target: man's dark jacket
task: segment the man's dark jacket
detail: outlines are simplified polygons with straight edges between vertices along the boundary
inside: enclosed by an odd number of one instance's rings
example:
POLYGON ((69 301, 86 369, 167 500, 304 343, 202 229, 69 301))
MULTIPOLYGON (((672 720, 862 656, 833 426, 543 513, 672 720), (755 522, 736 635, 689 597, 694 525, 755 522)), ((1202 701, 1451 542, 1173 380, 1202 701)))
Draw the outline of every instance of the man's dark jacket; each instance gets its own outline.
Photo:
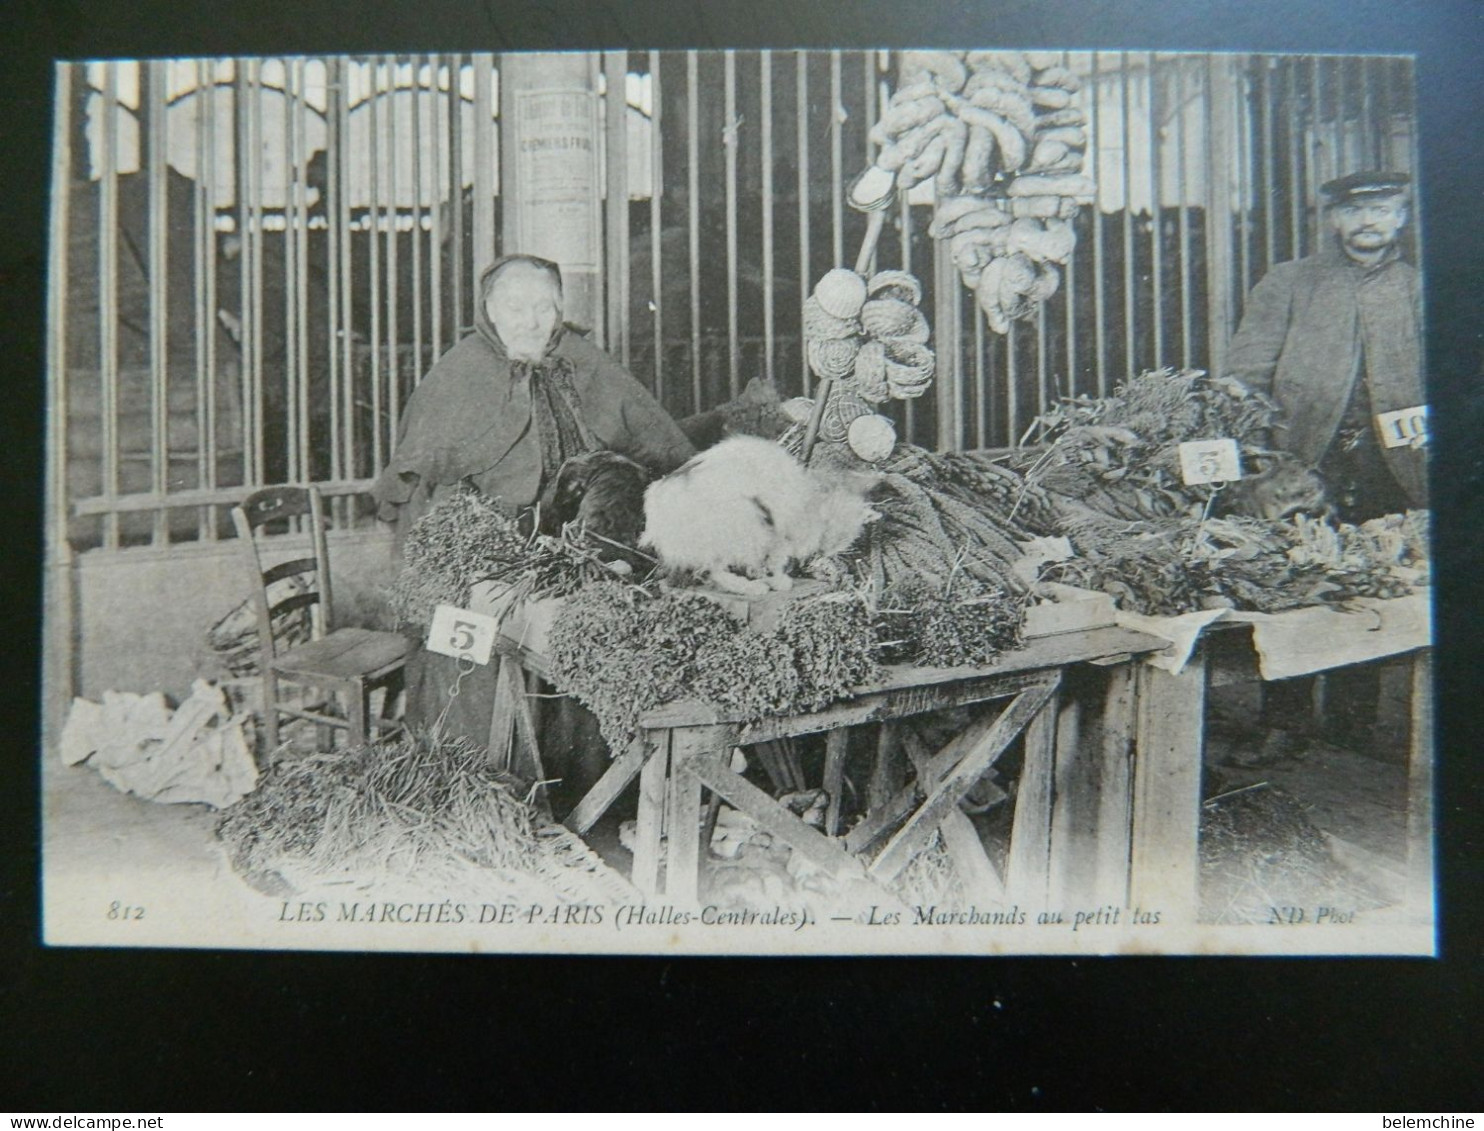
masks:
MULTIPOLYGON (((1363 372, 1373 415, 1425 403, 1421 374, 1420 288, 1417 270, 1394 255, 1371 269, 1350 260, 1336 241, 1318 254, 1275 266, 1251 292, 1240 328, 1231 343, 1226 372, 1275 399, 1283 409, 1287 430, 1275 438, 1276 445, 1314 466, 1321 462, 1334 440, 1358 378, 1363 372)), ((1426 483, 1423 451, 1404 447, 1383 449, 1389 469, 1415 505, 1426 505, 1426 483)))

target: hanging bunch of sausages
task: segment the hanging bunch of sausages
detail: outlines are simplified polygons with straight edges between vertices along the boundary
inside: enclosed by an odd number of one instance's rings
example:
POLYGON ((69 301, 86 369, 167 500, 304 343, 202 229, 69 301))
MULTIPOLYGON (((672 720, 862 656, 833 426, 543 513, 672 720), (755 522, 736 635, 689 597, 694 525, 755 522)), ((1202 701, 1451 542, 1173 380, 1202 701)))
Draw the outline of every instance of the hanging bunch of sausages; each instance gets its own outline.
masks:
POLYGON ((1059 265, 1067 262, 1076 243, 1072 222, 1080 206, 1094 199, 1095 182, 1081 172, 1087 142, 1086 116, 1074 103, 1081 84, 1056 53, 1001 51, 957 52, 904 52, 900 67, 900 85, 870 136, 882 149, 856 189, 867 194, 874 179, 904 191, 931 179, 935 182, 935 216, 930 232, 935 239, 949 241, 952 259, 994 332, 1007 334, 1012 320, 1028 318, 1060 285, 1059 265))

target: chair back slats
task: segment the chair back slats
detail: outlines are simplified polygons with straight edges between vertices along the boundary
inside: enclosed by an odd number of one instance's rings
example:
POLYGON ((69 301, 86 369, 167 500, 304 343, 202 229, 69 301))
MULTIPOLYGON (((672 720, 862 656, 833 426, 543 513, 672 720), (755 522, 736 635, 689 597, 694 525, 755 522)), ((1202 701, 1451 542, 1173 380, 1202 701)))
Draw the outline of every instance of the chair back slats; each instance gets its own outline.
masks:
POLYGON ((332 594, 321 496, 315 487, 280 485, 256 490, 231 512, 250 580, 264 664, 276 656, 273 627, 274 617, 302 608, 310 608, 312 638, 321 639, 331 631, 332 594), (265 525, 307 515, 312 557, 297 557, 265 568, 258 534, 265 525), (275 581, 313 572, 312 588, 269 606, 267 590, 275 581))
POLYGON ((270 522, 307 514, 311 512, 310 491, 303 487, 282 485, 263 488, 248 496, 241 505, 251 528, 256 529, 270 522))
POLYGON ((283 486, 263 488, 247 496, 231 513, 249 579, 258 628, 265 736, 270 752, 278 748, 280 714, 347 729, 353 746, 366 743, 369 730, 369 688, 374 684, 391 688, 401 681, 407 642, 396 634, 353 628, 334 634, 330 623, 333 604, 323 500, 317 486, 283 486), (330 689, 333 695, 346 696, 346 718, 307 712, 278 704, 278 680, 330 689), (308 611, 310 642, 294 637, 291 650, 280 655, 273 625, 302 627, 304 609, 308 611), (303 556, 303 535, 309 535, 311 556, 303 556), (265 568, 264 560, 298 554, 265 568), (279 532, 297 536, 279 540, 279 532), (274 536, 261 537, 270 526, 274 536))
POLYGON ((315 606, 320 602, 320 595, 316 592, 303 592, 294 594, 279 601, 271 606, 269 613, 270 619, 281 617, 300 609, 315 606))
POLYGON ((284 578, 317 570, 317 560, 313 557, 307 557, 281 562, 261 572, 263 586, 267 587, 284 578))
POLYGON ((311 485, 307 489, 311 526, 311 538, 314 555, 318 563, 317 580, 321 601, 314 615, 318 620, 318 633, 327 634, 332 630, 331 620, 333 607, 332 582, 326 540, 326 524, 322 500, 319 490, 311 485))

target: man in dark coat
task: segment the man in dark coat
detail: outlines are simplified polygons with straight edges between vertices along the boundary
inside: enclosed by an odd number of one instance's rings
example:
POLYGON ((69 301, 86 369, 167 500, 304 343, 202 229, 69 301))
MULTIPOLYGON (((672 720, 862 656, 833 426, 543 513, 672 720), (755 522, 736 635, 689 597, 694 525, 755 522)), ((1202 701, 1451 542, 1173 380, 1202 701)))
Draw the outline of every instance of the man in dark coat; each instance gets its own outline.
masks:
MULTIPOLYGON (((1408 218, 1407 175, 1362 171, 1323 184, 1331 238, 1317 254, 1275 266, 1251 292, 1240 328, 1231 343, 1227 371, 1277 401, 1283 412, 1282 428, 1273 444, 1320 470, 1341 518, 1351 523, 1428 504, 1423 436, 1403 445, 1387 446, 1378 415, 1402 409, 1421 409, 1425 402, 1421 371, 1420 288, 1417 270, 1399 256, 1398 238, 1408 218)), ((1327 728, 1330 737, 1350 745, 1368 746, 1376 712, 1380 681, 1375 667, 1337 671, 1330 677, 1327 728)), ((1259 762, 1292 753, 1312 711, 1313 678, 1299 678, 1266 687, 1263 715, 1269 730, 1259 762)))
POLYGON ((1286 427, 1274 444, 1320 470, 1344 519, 1356 521, 1427 504, 1424 453, 1420 444, 1385 447, 1376 416, 1396 410, 1419 408, 1425 401, 1421 375, 1420 286, 1416 269, 1400 257, 1397 240, 1408 218, 1407 177, 1399 173, 1362 172, 1322 185, 1332 237, 1317 254, 1275 266, 1253 290, 1229 353, 1227 372, 1278 401, 1286 427))

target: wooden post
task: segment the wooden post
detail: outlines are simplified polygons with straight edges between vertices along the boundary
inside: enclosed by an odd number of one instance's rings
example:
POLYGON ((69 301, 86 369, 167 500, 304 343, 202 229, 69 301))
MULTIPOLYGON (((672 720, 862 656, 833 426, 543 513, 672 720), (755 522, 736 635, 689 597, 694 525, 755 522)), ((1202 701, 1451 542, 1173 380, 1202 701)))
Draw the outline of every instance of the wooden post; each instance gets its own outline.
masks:
POLYGON ((58 740, 70 702, 76 692, 77 643, 74 634, 76 587, 73 557, 68 534, 67 449, 67 374, 66 370, 69 206, 74 169, 86 180, 85 102, 87 82, 75 84, 82 94, 74 98, 73 79, 80 65, 58 62, 56 72, 51 209, 51 237, 47 286, 48 318, 47 357, 48 418, 46 496, 46 569, 44 574, 43 749, 49 752, 58 740), (76 134, 68 114, 77 116, 76 134), (75 143, 79 160, 73 161, 75 143))
POLYGON ((888 719, 880 724, 875 755, 868 784, 868 809, 873 812, 886 803, 902 785, 901 763, 902 759, 897 731, 900 724, 896 720, 888 719))
POLYGON ((1195 924, 1199 909, 1198 883, 1200 798, 1206 682, 1205 646, 1200 644, 1178 676, 1142 663, 1137 676, 1137 749, 1132 792, 1130 883, 1129 902, 1140 912, 1160 911, 1162 926, 1195 924))
POLYGON ((665 892, 668 899, 687 905, 696 903, 699 887, 699 869, 703 848, 700 844, 700 814, 701 784, 689 767, 689 759, 702 751, 692 749, 681 733, 672 746, 667 802, 667 834, 665 892))
POLYGON ((1129 895, 1131 788, 1135 732, 1135 666, 1126 662, 1110 670, 1102 720, 1102 739, 1097 755, 1099 761, 1097 782, 1098 798, 1095 850, 1094 902, 1125 904, 1129 895))
POLYGON ((701 842, 701 803, 702 785, 693 768, 702 760, 718 762, 730 748, 725 745, 725 731, 714 728, 688 728, 672 732, 668 797, 667 838, 665 893, 667 898, 681 904, 694 904, 698 898, 701 860, 705 857, 708 846, 701 842))
POLYGON ((845 764, 849 739, 849 728, 842 726, 830 731, 826 738, 826 750, 823 777, 823 787, 828 795, 825 823, 825 832, 832 837, 838 835, 840 818, 845 764))
POLYGON ((1240 57, 1212 55, 1206 61, 1207 149, 1210 160, 1207 169, 1205 206, 1207 273, 1206 277, 1209 366, 1212 373, 1221 374, 1224 370, 1226 352, 1233 332, 1235 243, 1232 210, 1232 168, 1237 126, 1235 109, 1237 74, 1240 57))
MULTIPOLYGON (((490 53, 475 53, 470 56, 473 71, 474 85, 472 110, 474 118, 473 141, 474 155, 472 181, 473 198, 472 203, 473 246, 471 287, 477 285, 478 276, 497 256, 494 226, 495 182, 494 61, 490 53)), ((394 152, 392 163, 394 171, 397 158, 394 152)), ((393 200, 393 216, 397 203, 393 200)), ((395 246, 395 235, 390 246, 395 246)))
POLYGON ((1074 693, 1063 697, 1055 727, 1055 761, 1048 898, 1053 905, 1072 905, 1094 901, 1096 858, 1096 825, 1099 801, 1097 776, 1098 760, 1093 753, 1082 749, 1081 701, 1074 693))
POLYGON ((659 867, 672 731, 656 736, 655 747, 639 774, 639 799, 631 881, 647 898, 659 892, 659 867))
POLYGON ((1024 735, 1024 761, 1016 802, 1006 876, 1007 898, 1040 906, 1046 900, 1050 866, 1051 826, 1054 787, 1055 723, 1058 711, 1058 697, 1053 693, 1026 727, 1024 735))
MULTIPOLYGON (((962 330, 963 290, 958 271, 948 251, 948 241, 935 241, 933 245, 933 278, 934 294, 933 347, 936 359, 936 373, 932 392, 937 416, 937 450, 942 451, 958 450, 964 446, 962 330)), ((981 317, 976 306, 975 317, 981 317)))
MULTIPOLYGON (((605 204, 607 236, 604 287, 607 297, 607 334, 602 339, 611 353, 627 367, 631 359, 629 316, 629 250, 630 244, 628 162, 628 104, 625 86, 628 67, 628 50, 604 51, 604 71, 607 77, 607 88, 604 100, 605 204)), ((652 190, 658 196, 660 186, 656 184, 652 190)), ((661 359, 656 355, 657 368, 661 359)))
MULTIPOLYGON (((583 52, 506 54, 500 58, 501 174, 503 252, 535 254, 557 262, 562 269, 565 291, 564 318, 579 326, 597 328, 602 324, 600 271, 603 255, 598 156, 599 128, 594 58, 583 52)), ((476 272, 481 259, 490 249, 475 248, 476 272)))

